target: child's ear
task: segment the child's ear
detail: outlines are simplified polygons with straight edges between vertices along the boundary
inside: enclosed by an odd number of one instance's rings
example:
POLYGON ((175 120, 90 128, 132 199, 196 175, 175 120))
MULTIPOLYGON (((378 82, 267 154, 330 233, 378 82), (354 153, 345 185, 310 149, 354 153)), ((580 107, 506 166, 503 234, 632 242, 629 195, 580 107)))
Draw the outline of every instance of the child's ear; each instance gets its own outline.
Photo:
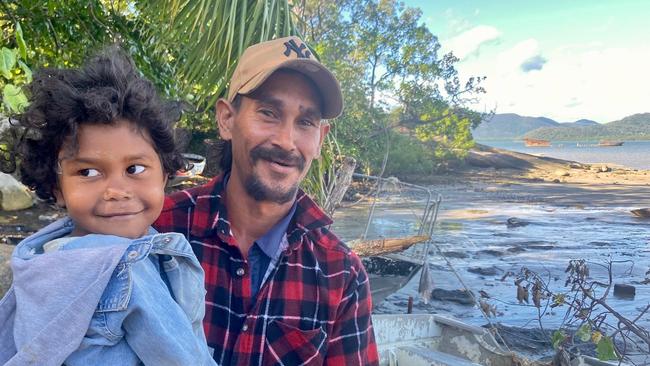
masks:
POLYGON ((53 189, 53 194, 56 200, 56 205, 60 207, 65 208, 65 202, 64 197, 61 192, 58 188, 54 188, 56 189, 53 189))

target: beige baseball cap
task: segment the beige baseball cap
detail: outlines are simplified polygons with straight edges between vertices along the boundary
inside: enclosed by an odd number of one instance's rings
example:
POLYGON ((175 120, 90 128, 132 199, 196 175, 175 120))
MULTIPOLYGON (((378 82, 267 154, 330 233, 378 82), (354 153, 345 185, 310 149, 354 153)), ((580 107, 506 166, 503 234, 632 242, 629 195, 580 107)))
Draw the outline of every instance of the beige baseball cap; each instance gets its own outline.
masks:
POLYGON ((247 95, 263 84, 268 77, 279 69, 291 69, 301 73, 313 81, 320 93, 323 105, 322 118, 327 119, 335 118, 342 112, 343 104, 342 95, 338 81, 330 71, 316 59, 307 46, 300 38, 293 36, 264 42, 248 47, 241 56, 230 81, 227 100, 232 102, 237 94, 247 95))

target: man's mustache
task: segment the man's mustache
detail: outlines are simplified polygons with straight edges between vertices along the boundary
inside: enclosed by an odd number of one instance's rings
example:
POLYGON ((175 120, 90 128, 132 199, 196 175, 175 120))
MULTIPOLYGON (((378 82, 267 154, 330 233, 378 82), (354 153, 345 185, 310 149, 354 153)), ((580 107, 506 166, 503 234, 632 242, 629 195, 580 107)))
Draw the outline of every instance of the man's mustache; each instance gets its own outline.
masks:
POLYGON ((299 171, 303 171, 305 167, 305 159, 299 154, 294 154, 277 147, 271 147, 257 146, 251 150, 250 154, 253 164, 259 160, 273 161, 285 165, 298 167, 299 171))

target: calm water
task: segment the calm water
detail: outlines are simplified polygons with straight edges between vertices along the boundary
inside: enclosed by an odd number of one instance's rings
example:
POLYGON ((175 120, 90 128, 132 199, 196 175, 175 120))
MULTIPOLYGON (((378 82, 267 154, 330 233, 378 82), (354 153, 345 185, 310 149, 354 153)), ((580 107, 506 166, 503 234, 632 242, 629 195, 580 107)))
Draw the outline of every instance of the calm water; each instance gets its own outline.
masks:
POLYGON ((504 141, 478 141, 479 143, 490 146, 514 151, 576 161, 584 163, 609 163, 621 165, 637 169, 650 169, 650 141, 626 141, 623 146, 615 147, 598 147, 596 141, 588 142, 562 141, 552 142, 552 146, 548 147, 526 147, 522 141, 502 140, 504 141))

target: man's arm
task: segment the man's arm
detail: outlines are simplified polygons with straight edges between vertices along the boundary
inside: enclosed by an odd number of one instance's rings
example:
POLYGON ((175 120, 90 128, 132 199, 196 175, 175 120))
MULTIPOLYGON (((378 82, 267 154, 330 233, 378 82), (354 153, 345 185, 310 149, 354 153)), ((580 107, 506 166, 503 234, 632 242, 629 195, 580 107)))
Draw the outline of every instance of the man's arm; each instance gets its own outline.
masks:
POLYGON ((350 278, 339 307, 332 332, 330 336, 327 352, 324 364, 333 366, 346 365, 378 365, 378 357, 371 317, 372 302, 367 274, 357 254, 351 253, 349 257, 351 261, 350 278))

